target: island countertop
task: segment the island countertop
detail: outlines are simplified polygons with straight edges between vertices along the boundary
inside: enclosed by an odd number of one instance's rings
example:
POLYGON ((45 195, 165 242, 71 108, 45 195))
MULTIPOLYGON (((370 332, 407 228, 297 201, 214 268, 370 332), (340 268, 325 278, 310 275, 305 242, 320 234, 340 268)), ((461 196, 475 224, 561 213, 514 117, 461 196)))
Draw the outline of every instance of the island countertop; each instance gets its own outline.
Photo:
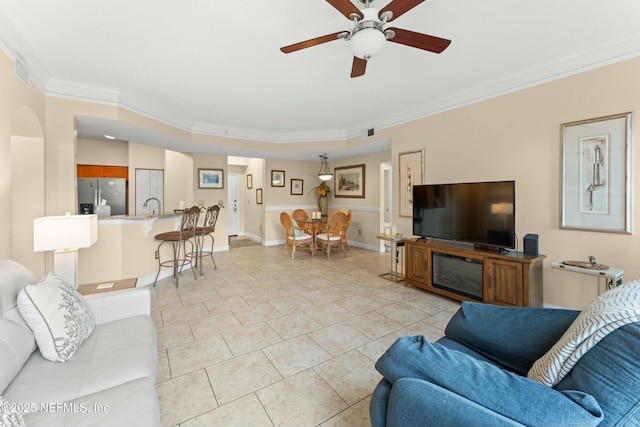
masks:
POLYGON ((151 233, 154 228, 154 224, 159 220, 163 220, 171 219, 175 221, 174 229, 178 229, 182 217, 182 213, 166 212, 165 213, 152 215, 145 214, 137 215, 121 215, 102 217, 98 217, 98 226, 123 226, 129 224, 144 224, 144 235, 147 236, 151 233))

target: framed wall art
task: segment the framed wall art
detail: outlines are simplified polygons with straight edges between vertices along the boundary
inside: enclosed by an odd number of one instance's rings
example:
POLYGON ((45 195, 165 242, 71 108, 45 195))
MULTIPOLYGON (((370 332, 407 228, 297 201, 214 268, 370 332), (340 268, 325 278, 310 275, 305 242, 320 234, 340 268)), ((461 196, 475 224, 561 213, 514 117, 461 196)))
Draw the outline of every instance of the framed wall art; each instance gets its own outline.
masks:
POLYGON ((224 169, 198 169, 198 187, 202 189, 224 189, 224 169))
POLYGON ((252 189, 253 187, 253 185, 252 174, 248 174, 247 177, 247 189, 252 189))
POLYGON ((561 214, 561 228, 631 234, 631 133, 632 113, 620 114, 564 124, 561 125, 562 137, 561 214))
POLYGON ((261 204, 263 203, 263 199, 262 188, 258 188, 257 190, 256 188, 256 204, 261 204))
POLYGON ((413 185, 419 185, 423 184, 424 166, 424 149, 415 151, 399 153, 399 216, 413 216, 413 185))
POLYGON ((290 194, 293 195, 303 195, 303 180, 301 179, 291 179, 291 185, 290 194))
POLYGON ((334 197, 351 198, 365 198, 365 187, 366 183, 365 168, 365 164, 334 168, 334 197))
POLYGON ((285 185, 285 171, 277 170, 271 170, 271 186, 274 187, 284 187, 285 185))

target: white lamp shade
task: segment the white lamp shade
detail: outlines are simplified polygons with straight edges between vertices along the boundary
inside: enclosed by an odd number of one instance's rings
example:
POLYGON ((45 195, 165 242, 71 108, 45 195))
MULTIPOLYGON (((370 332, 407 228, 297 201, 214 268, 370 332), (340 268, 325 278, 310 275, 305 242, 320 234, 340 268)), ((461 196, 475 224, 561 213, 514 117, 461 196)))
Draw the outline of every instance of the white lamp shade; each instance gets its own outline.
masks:
POLYGON ((53 216, 38 218, 34 219, 34 252, 51 251, 63 249, 68 249, 87 248, 91 246, 96 242, 98 238, 97 215, 67 215, 65 216, 53 216))
POLYGON ((500 203, 495 203, 491 205, 491 213, 494 214, 513 214, 513 204, 504 202, 500 203))
POLYGON ((386 37, 380 30, 373 28, 367 28, 359 31, 353 35, 350 41, 350 48, 355 56, 362 59, 368 59, 378 54, 385 47, 386 37))

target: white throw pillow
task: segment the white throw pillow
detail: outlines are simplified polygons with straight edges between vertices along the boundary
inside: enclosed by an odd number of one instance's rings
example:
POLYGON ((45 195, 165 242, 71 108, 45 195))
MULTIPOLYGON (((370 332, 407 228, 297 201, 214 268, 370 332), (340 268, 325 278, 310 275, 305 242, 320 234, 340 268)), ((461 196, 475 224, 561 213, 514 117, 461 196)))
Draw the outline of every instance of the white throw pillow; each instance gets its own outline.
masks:
POLYGON ((640 321, 640 279, 619 286, 601 295, 582 311, 555 345, 548 352, 535 362, 528 373, 528 378, 551 387, 560 382, 580 359, 587 352, 611 332, 623 326, 640 321))
POLYGON ((90 311, 82 295, 75 289, 53 274, 49 273, 38 283, 25 286, 18 295, 17 301, 20 313, 33 332, 40 351, 47 360, 63 362, 71 358, 76 352, 80 346, 90 335, 95 327, 95 323, 90 311))
POLYGON ((0 395, 0 427, 25 427, 26 425, 23 418, 21 413, 17 410, 19 406, 25 406, 22 404, 18 405, 7 401, 0 395))

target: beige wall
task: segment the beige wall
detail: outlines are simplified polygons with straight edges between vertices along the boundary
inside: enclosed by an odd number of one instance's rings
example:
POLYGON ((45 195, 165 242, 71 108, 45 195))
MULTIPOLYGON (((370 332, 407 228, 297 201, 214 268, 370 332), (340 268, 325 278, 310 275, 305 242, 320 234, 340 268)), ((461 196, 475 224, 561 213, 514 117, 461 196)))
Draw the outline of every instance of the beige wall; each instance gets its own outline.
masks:
MULTIPOLYGON (((304 209, 310 212, 319 210, 317 204, 317 196, 313 189, 322 182, 316 177, 320 167, 320 162, 311 162, 293 161, 266 159, 265 181, 266 185, 264 198, 265 208, 265 241, 267 245, 282 244, 285 238, 279 217, 282 210, 291 213, 298 208, 304 209), (285 187, 271 187, 270 183, 271 175, 271 170, 285 170, 285 187), (290 195, 290 183, 292 178, 303 179, 303 195, 290 195)), ((375 235, 381 231, 380 220, 380 165, 390 160, 390 152, 386 151, 348 159, 343 159, 336 161, 329 160, 331 169, 338 167, 365 164, 365 198, 336 198, 334 189, 335 179, 327 182, 332 190, 329 197, 329 210, 335 210, 345 207, 352 209, 353 217, 348 235, 351 245, 379 251, 380 243, 375 235)))
POLYGON ((13 75, 13 60, 0 51, 0 212, 0 258, 13 258, 23 263, 38 274, 44 272, 45 256, 41 253, 33 254, 33 243, 32 221, 34 217, 43 216, 45 209, 44 178, 44 141, 46 117, 46 99, 42 92, 35 86, 26 87, 13 75), (33 177, 27 176, 30 169, 34 169, 33 177), (24 150, 34 150, 31 156, 24 150))
POLYGON ((129 166, 129 143, 121 141, 103 141, 91 139, 87 139, 77 138, 76 164, 120 166, 129 166))
POLYGON ((227 194, 227 156, 223 155, 194 153, 193 158, 194 161, 191 174, 193 181, 192 189, 193 189, 193 204, 202 204, 202 206, 210 206, 218 203, 218 200, 223 200, 225 208, 220 210, 214 233, 213 234, 216 247, 228 248, 228 217, 227 194), (198 189, 198 168, 210 169, 220 169, 224 170, 224 189, 198 189))
MULTIPOLYGON (((640 117, 640 86, 636 82, 640 69, 640 57, 569 77, 419 120, 380 132, 393 138, 394 171, 399 152, 423 148, 426 156, 425 174, 427 183, 497 180, 516 180, 516 227, 521 249, 523 236, 528 233, 540 234, 540 252, 546 255, 544 274, 544 301, 548 304, 574 308, 583 308, 597 293, 597 281, 593 277, 549 268, 552 262, 559 259, 584 260, 592 254, 602 263, 625 270, 625 280, 640 278, 640 241, 637 236, 639 216, 636 209, 640 194, 640 185, 633 185, 633 220, 636 235, 564 230, 560 229, 560 202, 561 156, 560 125, 567 122, 635 111, 633 127, 637 130, 640 117)), ((411 219, 394 216, 400 232, 411 233, 411 219)), ((633 150, 632 167, 638 169, 640 150, 633 150)), ((394 193, 394 206, 398 205, 398 195, 394 193)), ((398 181, 396 173, 393 186, 397 189, 398 181)), ((637 172, 634 177, 636 184, 639 178, 637 172)))
MULTIPOLYGON (((396 173, 398 153, 423 148, 426 155, 426 183, 516 179, 516 224, 519 241, 526 232, 540 234, 540 251, 547 255, 544 272, 544 302, 549 304, 580 309, 596 295, 596 281, 591 277, 549 269, 555 259, 585 259, 589 255, 595 255, 600 262, 624 269, 626 281, 640 277, 640 242, 636 235, 560 230, 560 124, 572 121, 634 111, 634 129, 639 127, 640 85, 635 84, 640 71, 640 58, 636 58, 379 131, 375 137, 392 139, 392 152, 341 161, 330 160, 331 167, 367 163, 367 199, 331 199, 330 207, 350 206, 361 219, 362 245, 377 247, 375 233, 379 232, 379 204, 380 162, 389 160, 396 173)), ((36 196, 30 215, 54 215, 75 210, 76 114, 121 120, 201 144, 213 143, 265 148, 265 143, 189 134, 117 106, 46 97, 34 85, 27 89, 8 71, 0 75, 0 174, 0 257, 39 263, 38 259, 48 259, 46 265, 51 266, 51 257, 28 253, 27 245, 15 243, 12 229, 29 230, 32 218, 17 214, 15 192, 19 175, 11 159, 16 136, 44 138, 44 196, 36 196)), ((247 167, 245 173, 253 173, 254 189, 244 193, 247 204, 245 224, 263 226, 262 230, 246 229, 249 234, 260 236, 267 244, 282 239, 278 216, 280 210, 301 206, 315 207, 315 198, 307 193, 317 182, 318 162, 297 162, 267 160, 247 167), (269 187, 271 169, 286 170, 286 186, 282 188, 269 187), (291 197, 290 193, 290 178, 304 179, 305 195, 291 197), (255 199, 255 188, 264 188, 264 206, 250 205, 255 199)), ((152 160, 151 168, 165 168, 168 164, 186 168, 187 174, 176 173, 166 197, 174 203, 192 194, 192 204, 202 199, 207 204, 226 198, 226 191, 197 189, 197 167, 227 168, 226 156, 203 154, 168 156, 148 147, 132 149, 130 144, 129 161, 138 157, 140 164, 152 160)), ((300 146, 319 152, 366 142, 356 138, 352 140, 299 144, 268 144, 276 152, 300 146)), ((394 214, 394 222, 402 233, 411 234, 411 220, 394 214)), ((12 70, 11 59, 0 53, 0 70, 12 70)), ((218 239, 226 237, 226 213, 223 209, 218 239)), ((632 201, 638 200, 640 186, 633 185, 632 201)), ((637 168, 639 152, 635 149, 631 164, 637 168)), ((394 172, 392 188, 397 189, 398 179, 394 172)), ((393 207, 399 204, 394 190, 393 207)), ((632 222, 639 222, 634 208, 632 222)))
POLYGON ((241 195, 241 203, 244 209, 243 231, 245 235, 257 240, 263 241, 264 231, 264 205, 257 205, 256 192, 260 187, 264 192, 265 182, 264 176, 265 172, 265 159, 246 158, 246 165, 244 181, 241 180, 240 188, 243 189, 241 195), (246 178, 250 173, 252 177, 252 188, 248 189, 246 184, 247 180, 246 178))

